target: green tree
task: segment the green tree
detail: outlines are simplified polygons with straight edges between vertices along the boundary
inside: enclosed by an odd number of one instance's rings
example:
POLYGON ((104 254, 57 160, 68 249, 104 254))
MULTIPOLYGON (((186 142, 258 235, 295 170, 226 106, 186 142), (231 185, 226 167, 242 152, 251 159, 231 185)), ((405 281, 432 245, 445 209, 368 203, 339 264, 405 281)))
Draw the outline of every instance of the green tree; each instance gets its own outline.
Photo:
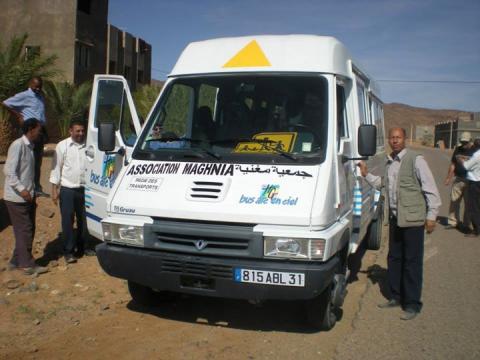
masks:
MULTIPOLYGON (((26 90, 29 79, 35 76, 40 76, 45 80, 54 77, 59 72, 54 67, 57 57, 56 55, 46 56, 39 54, 34 56, 26 57, 25 51, 25 43, 29 35, 25 34, 18 37, 13 37, 8 44, 5 45, 0 42, 0 101, 2 101, 18 92, 26 90)), ((4 108, 0 106, 0 154, 6 154, 9 144, 16 138, 15 122, 4 108)))
POLYGON ((57 120, 59 130, 62 137, 68 136, 69 125, 71 120, 80 118, 87 122, 87 120, 84 115, 88 108, 91 96, 92 85, 91 82, 85 82, 78 86, 78 87, 67 82, 53 82, 47 81, 44 86, 44 89, 49 107, 51 109, 52 117, 57 120))
POLYGON ((161 86, 151 85, 144 85, 136 90, 133 94, 133 98, 138 115, 141 119, 145 120, 150 110, 158 96, 161 90, 161 86))

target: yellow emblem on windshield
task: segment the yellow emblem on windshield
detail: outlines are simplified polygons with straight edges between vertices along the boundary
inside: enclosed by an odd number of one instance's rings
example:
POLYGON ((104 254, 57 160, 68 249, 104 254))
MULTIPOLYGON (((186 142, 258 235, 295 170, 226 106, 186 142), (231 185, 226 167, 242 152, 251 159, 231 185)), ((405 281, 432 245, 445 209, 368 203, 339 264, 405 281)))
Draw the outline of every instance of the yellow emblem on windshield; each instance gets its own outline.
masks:
POLYGON ((229 61, 223 65, 223 68, 242 67, 262 67, 271 66, 271 64, 258 44, 255 40, 252 40, 233 57, 229 61))
POLYGON ((252 141, 238 143, 233 151, 235 153, 274 153, 278 151, 287 152, 291 152, 297 136, 297 132, 273 132, 269 133, 262 133, 256 134, 252 137, 252 141))

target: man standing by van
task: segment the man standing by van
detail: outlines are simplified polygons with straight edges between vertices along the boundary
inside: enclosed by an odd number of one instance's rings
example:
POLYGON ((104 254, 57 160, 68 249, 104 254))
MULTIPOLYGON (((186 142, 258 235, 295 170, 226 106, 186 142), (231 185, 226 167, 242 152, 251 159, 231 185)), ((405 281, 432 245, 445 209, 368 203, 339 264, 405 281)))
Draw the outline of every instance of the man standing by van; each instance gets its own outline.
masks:
POLYGON ((4 199, 13 227, 15 238, 15 248, 11 259, 8 266, 9 269, 23 269, 23 272, 28 275, 36 275, 48 272, 48 268, 37 266, 31 253, 35 230, 35 224, 36 206, 34 188, 34 169, 35 163, 33 150, 34 146, 33 144, 40 134, 41 130, 41 122, 35 118, 25 119, 22 125, 22 130, 23 136, 14 141, 9 147, 4 169, 5 178, 4 189, 4 199))
POLYGON ((464 214, 463 221, 460 223, 460 203, 466 194, 467 184, 467 172, 463 165, 459 160, 459 155, 463 157, 470 157, 474 151, 470 132, 462 132, 460 139, 460 145, 456 147, 453 153, 447 176, 445 180, 445 185, 450 185, 453 181, 450 198, 450 204, 448 220, 448 225, 444 228, 449 229, 459 228, 461 224, 465 228, 469 226, 468 213, 468 209, 464 208, 464 214))
MULTIPOLYGON (((434 230, 437 216, 441 201, 434 178, 423 156, 405 147, 406 131, 401 128, 392 128, 389 132, 388 141, 392 151, 388 158, 384 179, 386 190, 386 205, 389 210, 389 251, 387 260, 388 266, 388 280, 392 296, 388 302, 379 305, 380 308, 390 308, 402 306, 404 310, 401 320, 411 320, 418 315, 422 307, 421 296, 423 277, 424 231, 430 234, 434 230)), ((369 174, 365 163, 360 161, 359 165, 361 173, 370 184, 378 189, 381 185, 381 177, 369 174)))
POLYGON ((81 256, 85 254, 91 255, 92 250, 86 250, 85 247, 88 235, 86 225, 86 218, 84 197, 85 175, 85 124, 81 121, 72 121, 69 129, 70 137, 61 141, 57 145, 52 165, 52 169, 50 177, 50 183, 52 183, 52 200, 55 206, 60 198, 60 205, 62 230, 64 241, 64 255, 66 263, 75 263, 76 259, 74 253, 76 248, 76 255, 81 256), (76 241, 73 227, 73 223, 74 217, 76 217, 77 231, 76 241))

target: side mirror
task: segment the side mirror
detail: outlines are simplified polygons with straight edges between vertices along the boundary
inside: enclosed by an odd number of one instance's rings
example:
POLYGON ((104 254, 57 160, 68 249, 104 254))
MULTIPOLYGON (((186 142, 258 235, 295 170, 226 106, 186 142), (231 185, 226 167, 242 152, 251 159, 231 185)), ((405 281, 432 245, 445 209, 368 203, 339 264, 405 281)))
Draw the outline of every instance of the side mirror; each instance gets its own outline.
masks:
POLYGON ((376 137, 377 129, 375 125, 361 125, 358 129, 358 153, 362 156, 371 156, 375 155, 376 151, 376 137))
POLYGON ((113 151, 115 148, 115 127, 114 123, 100 123, 98 127, 98 146, 99 150, 107 152, 113 151))

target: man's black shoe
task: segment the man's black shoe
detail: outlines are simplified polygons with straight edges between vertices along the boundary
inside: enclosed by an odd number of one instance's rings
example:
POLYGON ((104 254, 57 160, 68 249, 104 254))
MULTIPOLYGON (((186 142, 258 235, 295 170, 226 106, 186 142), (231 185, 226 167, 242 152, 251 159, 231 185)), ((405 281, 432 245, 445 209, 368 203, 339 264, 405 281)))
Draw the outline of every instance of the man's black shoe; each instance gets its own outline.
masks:
POLYGON ((39 266, 36 266, 32 267, 28 267, 23 269, 24 274, 27 275, 37 275, 46 273, 50 270, 46 267, 39 266))
POLYGON ((91 256, 96 256, 96 252, 92 249, 86 249, 84 252, 84 256, 90 257, 91 256))
POLYGON ((406 309, 403 313, 401 317, 399 318, 402 320, 411 320, 415 318, 419 313, 419 312, 412 309, 406 309))
POLYGON ((78 258, 83 258, 81 257, 85 256, 87 257, 96 256, 96 252, 94 250, 90 249, 88 249, 84 250, 75 252, 75 256, 78 260, 78 258))
POLYGON ((389 308, 400 307, 400 305, 401 305, 399 301, 395 299, 392 299, 385 303, 378 304, 377 307, 382 309, 389 308))
POLYGON ((38 197, 42 196, 48 198, 50 197, 50 194, 48 194, 44 191, 43 190, 41 186, 37 187, 35 187, 35 196, 38 197))
POLYGON ((10 271, 18 269, 18 266, 17 265, 10 262, 8 262, 7 265, 6 269, 8 270, 6 271, 10 271))
POLYGON ((444 227, 445 230, 450 230, 456 229, 460 228, 456 225, 453 225, 449 224, 444 227))
POLYGON ((65 262, 68 264, 76 263, 77 261, 77 259, 71 254, 67 254, 69 255, 65 255, 65 262))

